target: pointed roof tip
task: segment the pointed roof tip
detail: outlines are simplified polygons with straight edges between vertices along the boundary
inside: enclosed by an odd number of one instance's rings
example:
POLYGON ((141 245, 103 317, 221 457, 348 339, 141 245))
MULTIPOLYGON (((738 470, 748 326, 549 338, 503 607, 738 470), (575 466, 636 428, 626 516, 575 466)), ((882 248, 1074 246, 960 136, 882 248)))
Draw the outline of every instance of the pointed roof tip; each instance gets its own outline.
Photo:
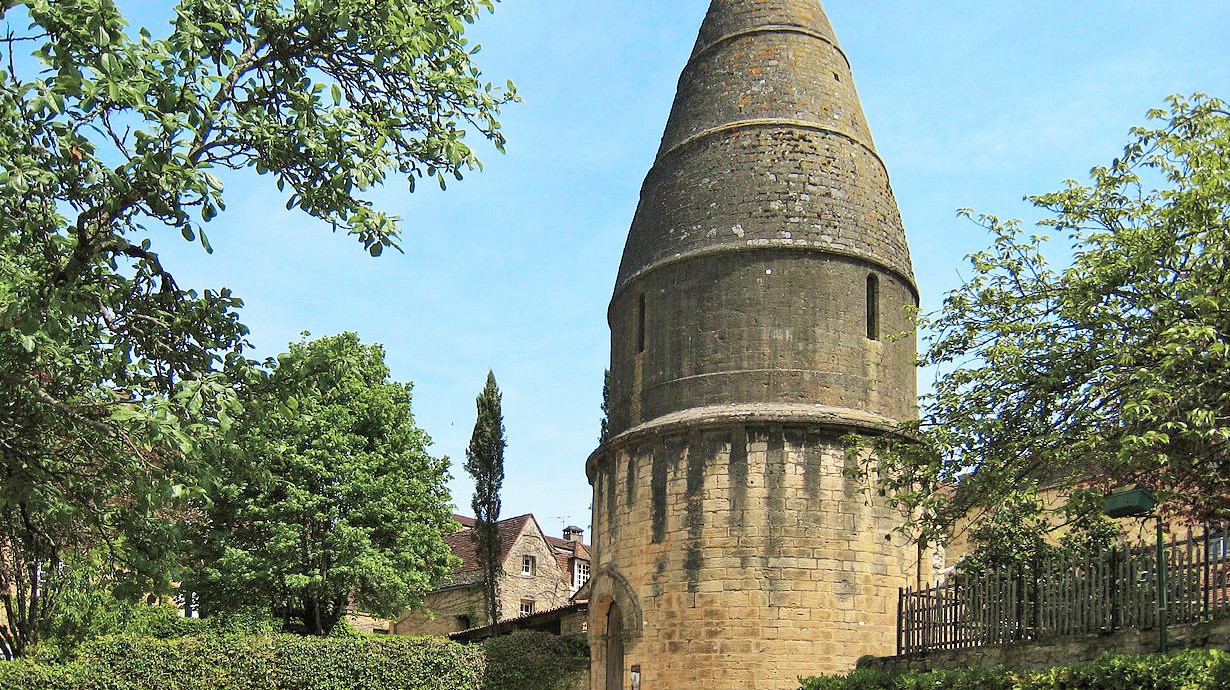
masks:
POLYGON ((913 286, 908 246, 885 166, 878 154, 859 100, 849 60, 840 47, 819 0, 712 0, 695 50, 681 74, 676 95, 655 162, 645 180, 616 283, 617 292, 651 267, 718 248, 803 247, 854 257, 891 269, 913 286))
POLYGON ((735 125, 772 121, 797 124, 839 133, 852 139, 874 153, 875 146, 859 102, 849 61, 838 43, 830 23, 818 0, 712 0, 693 52, 683 72, 657 160, 697 137, 735 125))
POLYGON ((712 0, 701 30, 694 52, 699 53, 728 37, 759 29, 774 27, 794 27, 817 34, 836 45, 836 36, 819 0, 712 0))

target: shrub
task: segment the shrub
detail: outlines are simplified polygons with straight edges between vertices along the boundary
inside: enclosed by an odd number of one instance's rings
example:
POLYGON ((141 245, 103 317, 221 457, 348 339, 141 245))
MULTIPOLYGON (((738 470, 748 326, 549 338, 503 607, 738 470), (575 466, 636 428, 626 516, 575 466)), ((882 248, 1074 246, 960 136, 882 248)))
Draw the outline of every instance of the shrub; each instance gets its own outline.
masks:
POLYGON ((534 631, 518 631, 505 636, 489 639, 483 642, 487 665, 483 686, 484 690, 565 690, 589 665, 589 648, 584 636, 560 636, 534 631))
POLYGON ((306 638, 288 635, 269 635, 257 637, 207 636, 170 639, 123 637, 104 638, 82 645, 75 660, 59 666, 28 661, 0 663, 0 688, 7 690, 480 690, 483 676, 482 651, 435 638, 306 638))
POLYGON ((802 690, 1143 690, 1223 690, 1230 687, 1230 653, 1221 650, 1188 651, 1174 656, 1155 655, 1143 656, 1107 654, 1093 663, 1068 665, 1032 671, 1012 671, 1004 668, 988 669, 943 669, 925 672, 910 672, 897 675, 880 671, 861 669, 841 677, 815 677, 802 680, 802 690))
POLYGON ((169 604, 147 604, 128 602, 104 594, 83 613, 68 612, 58 615, 47 635, 31 652, 32 659, 46 663, 61 663, 69 661, 76 656, 78 649, 92 639, 115 637, 170 639, 195 636, 258 636, 272 634, 281 628, 280 623, 271 620, 266 611, 253 609, 243 609, 198 619, 182 617, 176 606, 169 604))

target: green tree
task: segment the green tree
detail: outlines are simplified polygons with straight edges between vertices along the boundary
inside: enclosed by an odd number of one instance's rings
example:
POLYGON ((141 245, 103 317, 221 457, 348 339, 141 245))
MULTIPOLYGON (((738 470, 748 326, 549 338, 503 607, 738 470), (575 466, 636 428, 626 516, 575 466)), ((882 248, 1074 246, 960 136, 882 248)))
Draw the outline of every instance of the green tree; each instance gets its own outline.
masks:
POLYGON ((415 425, 410 406, 411 385, 391 382, 381 346, 361 344, 357 336, 350 333, 295 344, 242 390, 245 412, 236 424, 235 442, 228 451, 235 473, 215 491, 200 567, 184 586, 196 592, 206 613, 269 604, 287 631, 327 635, 352 605, 379 616, 395 617, 445 581, 455 563, 443 536, 455 529, 447 487, 448 461, 428 455, 429 437, 415 425))
POLYGON ((1079 558, 1095 556, 1114 545, 1124 534, 1118 524, 1101 514, 1102 496, 1100 492, 1074 488, 1059 507, 1049 507, 1028 485, 1025 490, 1001 496, 997 504, 977 507, 967 536, 968 548, 958 565, 958 572, 966 576, 1001 569, 1022 573, 1038 573, 1039 565, 1058 557, 1079 558))
POLYGON ((605 369, 604 374, 602 392, 602 400, 600 408, 602 415, 600 421, 600 434, 599 443, 605 443, 609 437, 609 417, 610 395, 610 369, 605 369))
MULTIPOLYGON (((978 219, 994 238, 993 247, 970 257, 974 272, 964 285, 947 295, 942 310, 921 321, 930 334, 921 362, 943 372, 923 406, 922 418, 901 436, 880 439, 879 473, 889 478, 923 538, 938 538, 952 523, 1022 492, 1084 488, 1098 493, 1118 485, 1143 483, 1159 495, 1171 513, 1194 522, 1216 523, 1230 520, 1230 117, 1222 101, 1200 95, 1191 98, 1171 97, 1169 110, 1149 113, 1154 125, 1135 128, 1122 156, 1093 170, 1090 185, 1069 182, 1063 190, 1029 199, 1052 215, 1040 225, 1070 238, 1075 255, 1068 269, 1054 268, 1043 256, 1046 237, 1026 234, 1020 223, 983 215, 978 219)), ((1086 513, 1098 510, 1098 501, 1086 502, 1086 513)))
POLYGON ((477 418, 466 453, 467 457, 465 468, 474 480, 475 490, 471 504, 477 522, 472 532, 480 570, 484 575, 485 601, 490 624, 494 626, 500 619, 499 594, 499 580, 503 572, 501 560, 501 544, 498 531, 501 502, 500 493, 504 476, 505 431, 501 407, 501 395, 493 373, 489 371, 485 386, 476 400, 477 418))
POLYGON ((271 177, 293 207, 353 235, 372 255, 397 245, 398 219, 374 208, 362 195, 389 176, 457 178, 480 163, 463 138, 468 129, 503 147, 496 115, 516 93, 483 83, 463 31, 490 0, 368 2, 361 0, 180 0, 161 38, 144 29, 130 30, 113 0, 3 0, 0 5, 0 304, 0 591, 9 625, 0 630, 0 654, 21 655, 53 616, 66 552, 100 549, 108 570, 134 591, 165 591, 185 501, 193 498, 209 469, 202 460, 237 409, 222 367, 240 365, 245 331, 235 313, 241 302, 225 290, 197 292, 180 288, 154 249, 168 230, 210 248, 203 227, 225 208, 220 170, 252 169, 271 177))

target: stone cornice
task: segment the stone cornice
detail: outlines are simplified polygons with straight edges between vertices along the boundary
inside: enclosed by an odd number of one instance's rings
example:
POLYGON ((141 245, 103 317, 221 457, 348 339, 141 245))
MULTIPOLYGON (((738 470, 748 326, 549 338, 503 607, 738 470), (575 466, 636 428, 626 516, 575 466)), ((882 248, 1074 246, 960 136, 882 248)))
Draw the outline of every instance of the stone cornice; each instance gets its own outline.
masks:
POLYGON ((639 279, 652 272, 670 265, 714 254, 741 251, 787 250, 802 253, 820 254, 856 260, 879 268, 899 278, 908 286, 917 302, 919 298, 919 291, 913 276, 887 263, 882 259, 860 252, 837 248, 829 244, 798 239, 786 239, 754 239, 741 244, 733 243, 714 245, 690 251, 678 253, 651 261, 642 268, 631 274, 616 285, 608 310, 608 324, 610 320, 610 310, 621 293, 639 279))
POLYGON ((695 49, 689 61, 689 66, 701 57, 717 47, 735 39, 751 35, 770 33, 791 33, 798 34, 819 40, 833 48, 844 60, 848 69, 850 65, 848 57, 840 46, 832 39, 822 33, 806 27, 792 24, 770 24, 728 33, 710 42, 703 47, 695 49))
POLYGON ((700 131, 687 137, 665 150, 660 152, 648 175, 653 175, 665 160, 680 151, 700 141, 718 135, 743 129, 764 128, 773 128, 805 130, 841 137, 862 148, 874 158, 888 178, 887 167, 875 148, 844 131, 811 121, 788 118, 754 118, 734 121, 700 131))
POLYGON ((693 408, 668 414, 626 430, 604 442, 586 460, 586 474, 592 484, 597 463, 613 449, 621 448, 653 436, 662 436, 684 432, 752 424, 759 425, 803 426, 852 431, 863 430, 878 434, 900 434, 900 422, 875 413, 855 409, 815 404, 787 403, 742 403, 693 408))

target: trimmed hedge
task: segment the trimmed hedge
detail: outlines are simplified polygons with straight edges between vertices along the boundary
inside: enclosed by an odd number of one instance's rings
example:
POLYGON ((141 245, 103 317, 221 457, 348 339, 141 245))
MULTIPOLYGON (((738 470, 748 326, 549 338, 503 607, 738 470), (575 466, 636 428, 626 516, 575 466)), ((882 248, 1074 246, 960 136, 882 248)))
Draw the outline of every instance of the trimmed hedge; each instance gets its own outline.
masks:
POLYGON ((487 659, 486 676, 483 685, 484 690, 566 690, 589 665, 589 646, 584 636, 559 636, 537 631, 518 631, 507 635, 486 640, 481 644, 487 659))
POLYGON ((481 690, 484 666, 483 651, 437 638, 309 638, 287 635, 271 635, 259 637, 193 637, 165 639, 121 637, 103 638, 80 647, 76 660, 62 665, 48 665, 32 661, 0 662, 0 688, 7 690, 481 690))
POLYGON ((802 690, 1225 690, 1230 687, 1230 653, 1220 650, 1204 650, 1166 656, 1105 655, 1095 662, 1028 671, 1013 671, 1005 668, 985 669, 943 669, 925 672, 910 672, 898 675, 882 671, 861 669, 840 677, 815 677, 802 680, 802 690))

